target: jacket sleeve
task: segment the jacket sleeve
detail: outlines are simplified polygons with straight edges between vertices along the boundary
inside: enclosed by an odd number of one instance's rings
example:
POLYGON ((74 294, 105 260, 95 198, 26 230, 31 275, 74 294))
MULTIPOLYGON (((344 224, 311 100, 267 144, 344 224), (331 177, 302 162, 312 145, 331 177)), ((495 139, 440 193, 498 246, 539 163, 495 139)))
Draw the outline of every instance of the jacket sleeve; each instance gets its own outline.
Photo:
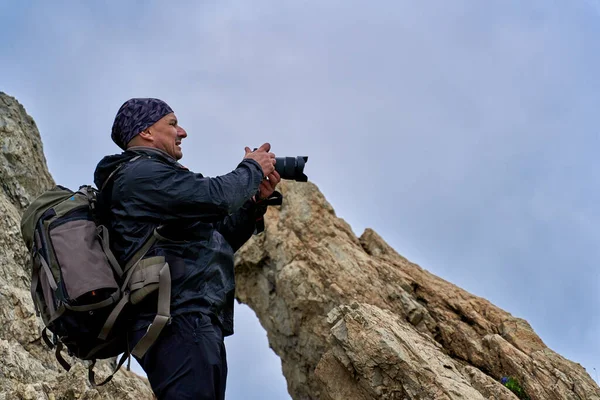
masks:
POLYGON ((260 165, 253 160, 245 159, 230 173, 213 178, 208 178, 171 164, 152 159, 145 159, 128 166, 123 172, 121 178, 116 180, 113 194, 128 200, 126 215, 130 218, 146 218, 165 222, 184 219, 210 221, 220 220, 234 213, 257 192, 262 176, 260 165))
POLYGON ((235 252, 248 240, 257 229, 256 221, 262 218, 266 211, 267 207, 258 205, 253 200, 249 200, 235 213, 226 217, 221 221, 215 223, 214 226, 223 236, 228 242, 235 252))

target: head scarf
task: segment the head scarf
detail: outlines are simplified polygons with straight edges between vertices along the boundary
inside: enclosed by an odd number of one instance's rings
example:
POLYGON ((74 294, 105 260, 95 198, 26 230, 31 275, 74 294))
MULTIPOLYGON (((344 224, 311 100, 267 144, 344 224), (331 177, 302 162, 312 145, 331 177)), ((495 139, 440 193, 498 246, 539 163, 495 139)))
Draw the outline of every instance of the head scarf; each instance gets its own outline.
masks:
POLYGON ((118 111, 112 127, 112 140, 122 149, 126 151, 127 143, 141 132, 154 124, 166 115, 173 112, 171 108, 163 101, 155 98, 134 98, 125 102, 118 111))

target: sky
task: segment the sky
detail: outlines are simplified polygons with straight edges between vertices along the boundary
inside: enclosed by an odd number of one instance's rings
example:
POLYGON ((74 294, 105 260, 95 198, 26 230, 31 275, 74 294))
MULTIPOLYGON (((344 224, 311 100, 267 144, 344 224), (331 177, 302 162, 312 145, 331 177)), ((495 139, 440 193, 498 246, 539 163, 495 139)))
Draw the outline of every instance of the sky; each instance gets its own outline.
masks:
MULTIPOLYGON (((16 2, 0 1, 0 90, 20 100, 39 127, 50 172, 58 183, 73 188, 92 181, 94 167, 103 156, 120 152, 110 138, 111 124, 120 105, 130 97, 159 97, 171 105, 189 136, 183 143, 183 165, 211 177, 230 172, 244 156, 244 146, 255 147, 269 141, 276 156, 310 156, 305 171, 358 236, 371 227, 402 255, 439 276, 529 322, 548 347, 584 366, 595 380, 600 369, 599 276, 600 135, 600 3, 590 0, 532 0, 328 1, 176 1, 16 2)), ((226 340, 229 363, 227 399, 289 399, 279 359, 268 346, 265 332, 250 309, 236 305, 236 334, 226 340)))

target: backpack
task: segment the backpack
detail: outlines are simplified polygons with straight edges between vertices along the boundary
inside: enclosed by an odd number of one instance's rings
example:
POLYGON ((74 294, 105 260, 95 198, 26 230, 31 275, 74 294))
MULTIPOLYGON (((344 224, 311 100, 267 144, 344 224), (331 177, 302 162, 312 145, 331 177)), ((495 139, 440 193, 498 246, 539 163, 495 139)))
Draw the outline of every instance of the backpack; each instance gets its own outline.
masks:
MULTIPOLYGON (((58 185, 42 194, 31 203, 21 218, 21 233, 31 256, 31 295, 37 314, 43 322, 42 338, 50 348, 56 348, 55 354, 59 363, 68 371, 70 366, 61 355, 61 350, 66 347, 70 355, 81 360, 90 360, 89 379, 93 387, 107 383, 131 355, 141 358, 158 337, 161 331, 170 319, 170 298, 171 282, 169 266, 162 257, 143 258, 152 245, 159 239, 158 228, 123 267, 118 263, 110 248, 108 228, 99 221, 98 198, 99 191, 88 185, 81 186, 76 192, 58 185), (158 289, 158 312, 146 334, 130 351, 127 338, 129 305, 136 304, 158 289), (96 384, 93 370, 96 360, 115 357, 123 353, 113 373, 100 384, 96 384), (48 336, 47 331, 52 332, 52 341, 48 336)), ((122 164, 109 177, 103 188, 120 168, 122 164)))

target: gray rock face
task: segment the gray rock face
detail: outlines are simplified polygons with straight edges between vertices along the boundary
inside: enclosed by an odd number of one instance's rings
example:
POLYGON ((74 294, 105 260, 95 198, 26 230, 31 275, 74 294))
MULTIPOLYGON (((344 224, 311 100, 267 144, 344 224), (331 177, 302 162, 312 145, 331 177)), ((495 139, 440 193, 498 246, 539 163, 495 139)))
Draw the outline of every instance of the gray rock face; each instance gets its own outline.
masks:
POLYGON ((4 199, 8 201, 20 212, 44 189, 53 185, 53 181, 49 174, 43 152, 41 139, 34 120, 26 113, 24 109, 15 99, 0 92, 0 186, 3 192, 4 199))
MULTIPOLYGON (((75 366, 66 373, 56 361, 53 353, 40 341, 41 321, 36 317, 29 290, 30 278, 27 250, 22 240, 20 229, 20 218, 23 211, 38 194, 52 187, 54 183, 47 169, 39 133, 33 120, 15 99, 0 92, 0 361, 0 400, 27 399, 43 400, 66 399, 152 399, 153 395, 146 380, 125 371, 119 372, 109 384, 98 389, 91 388, 87 380, 87 367, 72 360, 75 366)), ((108 376, 111 367, 106 362, 98 367, 98 376, 108 376)))

